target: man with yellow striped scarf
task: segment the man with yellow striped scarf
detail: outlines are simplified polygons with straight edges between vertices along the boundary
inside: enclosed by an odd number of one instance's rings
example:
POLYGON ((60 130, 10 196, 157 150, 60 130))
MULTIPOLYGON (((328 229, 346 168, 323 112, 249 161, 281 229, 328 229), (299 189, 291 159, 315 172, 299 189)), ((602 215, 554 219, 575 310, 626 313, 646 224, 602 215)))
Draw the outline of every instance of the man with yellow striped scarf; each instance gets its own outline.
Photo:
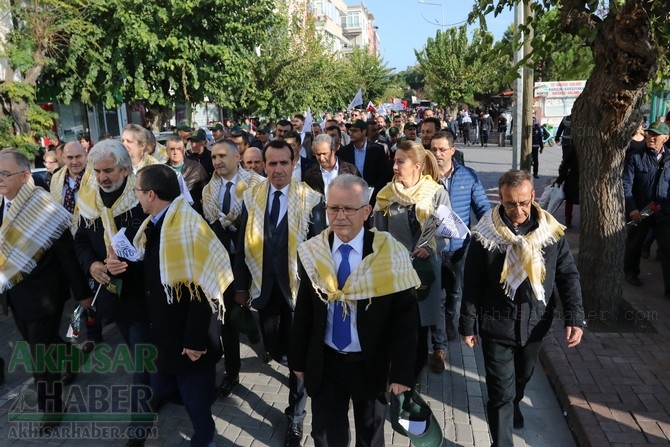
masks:
MULTIPOLYGON (((299 161, 299 156, 284 140, 278 139, 268 143, 263 152, 268 177, 261 183, 245 191, 237 254, 235 258, 235 301, 241 305, 250 305, 259 311, 262 334, 266 350, 275 361, 283 362, 286 355, 290 356, 288 350, 289 338, 299 283, 298 270, 298 244, 319 233, 325 228, 325 213, 321 195, 302 183, 291 179, 294 164, 299 161)), ((285 445, 291 447, 300 445, 307 396, 302 382, 290 370, 289 375, 289 405, 285 412, 290 422, 287 432, 285 445)))
MULTIPOLYGON (((239 164, 240 156, 237 145, 231 139, 223 139, 213 144, 210 150, 213 164, 215 170, 211 180, 204 188, 202 192, 202 205, 205 219, 209 222, 213 230, 230 255, 233 264, 236 251, 236 245, 243 203, 243 195, 246 190, 265 180, 253 171, 241 169, 239 164)), ((234 298, 234 287, 230 286, 224 293, 225 312, 221 329, 224 352, 225 375, 219 387, 221 397, 227 397, 239 382, 239 372, 241 367, 239 330, 234 323, 233 312, 253 318, 248 310, 235 305, 234 298)))
POLYGON ((208 328, 214 326, 215 315, 212 310, 223 307, 222 294, 233 280, 228 254, 204 219, 191 207, 181 193, 176 173, 169 166, 158 164, 144 167, 138 173, 134 190, 144 212, 150 215, 141 225, 133 241, 143 265, 145 291, 151 328, 151 339, 157 350, 157 372, 151 376, 153 398, 158 401, 174 400, 183 402, 195 430, 191 440, 191 446, 213 446, 215 427, 211 412, 211 399, 215 381, 215 364, 222 355, 218 334, 212 334, 208 328))
POLYGON ((481 342, 486 372, 488 422, 494 447, 513 447, 513 428, 523 428, 524 420, 519 405, 523 397, 526 385, 531 378, 544 336, 548 333, 555 315, 556 301, 553 291, 557 290, 562 302, 566 343, 569 348, 579 344, 583 333, 584 315, 578 271, 564 235, 564 227, 536 203, 531 174, 526 171, 512 170, 504 174, 499 181, 500 204, 485 214, 472 232, 473 238, 466 257, 463 294, 459 324, 459 331, 465 344, 472 348, 481 342))

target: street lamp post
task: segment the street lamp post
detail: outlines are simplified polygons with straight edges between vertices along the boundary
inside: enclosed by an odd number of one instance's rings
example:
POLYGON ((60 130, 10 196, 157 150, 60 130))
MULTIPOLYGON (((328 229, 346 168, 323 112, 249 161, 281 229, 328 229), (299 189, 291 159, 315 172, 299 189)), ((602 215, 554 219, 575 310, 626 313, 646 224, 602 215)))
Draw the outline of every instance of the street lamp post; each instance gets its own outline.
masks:
POLYGON ((443 30, 446 25, 445 18, 445 10, 444 1, 446 0, 443 0, 439 3, 427 2, 423 0, 418 0, 418 3, 421 4, 436 6, 440 6, 441 7, 442 19, 440 24, 439 25, 443 30))

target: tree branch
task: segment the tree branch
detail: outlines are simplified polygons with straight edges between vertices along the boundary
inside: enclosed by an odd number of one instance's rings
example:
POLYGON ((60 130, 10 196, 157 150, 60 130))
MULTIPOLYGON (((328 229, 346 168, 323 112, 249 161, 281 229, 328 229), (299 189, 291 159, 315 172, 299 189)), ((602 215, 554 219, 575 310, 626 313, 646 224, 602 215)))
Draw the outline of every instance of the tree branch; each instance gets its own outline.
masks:
POLYGON ((586 8, 586 3, 582 0, 563 0, 560 10, 561 22, 565 31, 573 35, 579 35, 580 30, 585 29, 593 30, 602 20, 586 8))

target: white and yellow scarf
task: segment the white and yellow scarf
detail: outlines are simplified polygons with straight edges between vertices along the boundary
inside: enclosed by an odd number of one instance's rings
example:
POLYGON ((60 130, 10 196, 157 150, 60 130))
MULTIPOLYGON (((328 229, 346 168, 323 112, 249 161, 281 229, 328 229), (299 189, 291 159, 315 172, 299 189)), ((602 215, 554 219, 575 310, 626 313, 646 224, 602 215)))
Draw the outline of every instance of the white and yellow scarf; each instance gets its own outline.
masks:
POLYGON ((137 173, 140 169, 146 166, 157 164, 161 164, 160 163, 157 159, 150 155, 146 153, 145 153, 140 161, 137 166, 133 166, 132 169, 133 173, 137 173))
MULTIPOLYGON (((49 187, 50 192, 53 197, 59 204, 63 205, 65 183, 68 176, 68 168, 64 166, 53 174, 49 187)), ((79 189, 77 192, 77 199, 82 191, 88 188, 97 186, 96 183, 95 178, 91 173, 92 170, 87 167, 83 173, 79 189)), ((74 213, 70 217, 70 229, 73 237, 78 227, 79 216, 78 199, 75 203, 74 213)))
POLYGON ((231 227, 231 229, 236 230, 234 226, 241 214, 243 203, 243 194, 247 189, 256 185, 265 179, 254 171, 239 169, 237 175, 237 182, 235 186, 234 196, 235 198, 233 205, 227 215, 223 215, 221 211, 221 204, 219 200, 220 191, 226 182, 222 177, 215 173, 210 181, 204 188, 202 194, 203 210, 204 216, 211 225, 218 219, 224 229, 231 227))
POLYGON ((44 254, 70 225, 71 215, 63 206, 56 202, 50 194, 41 188, 35 186, 31 177, 28 182, 22 186, 6 214, 0 227, 0 294, 22 281, 35 267, 44 254))
POLYGON ((484 215, 472 232, 473 236, 488 250, 506 251, 506 254, 501 274, 500 281, 508 298, 512 301, 518 288, 527 277, 537 299, 546 305, 546 301, 543 284, 546 272, 543 254, 543 248, 557 242, 564 234, 564 228, 552 215, 541 208, 537 203, 532 203, 538 215, 538 228, 525 235, 517 235, 507 227, 502 218, 500 212, 501 205, 497 206, 488 213, 484 215))
MULTIPOLYGON (((265 214, 268 200, 270 182, 266 180, 244 191, 244 202, 248 211, 248 221, 244 236, 245 246, 245 259, 251 275, 252 280, 250 294, 252 300, 260 296, 262 276, 265 214)), ((291 300, 295 303, 299 281, 297 260, 298 244, 304 241, 307 237, 309 226, 309 221, 312 208, 322 200, 322 195, 314 191, 305 184, 292 179, 289 187, 287 215, 288 219, 288 270, 291 293, 291 300)))
MULTIPOLYGON (((233 276, 228 253, 206 222, 189 204, 181 194, 171 204, 165 214, 161 229, 159 254, 160 276, 169 304, 176 298, 179 302, 181 298, 181 286, 187 286, 192 299, 202 300, 198 288, 201 288, 213 309, 223 309, 223 293, 233 280, 233 276)), ((136 248, 140 257, 144 257, 146 242, 145 229, 151 220, 150 216, 144 221, 134 239, 133 244, 136 248)))
POLYGON ((443 188, 440 184, 436 182, 428 175, 424 175, 419 179, 418 183, 411 187, 405 188, 402 183, 394 180, 390 182, 383 188, 379 192, 376 199, 375 211, 381 210, 385 214, 387 214, 390 206, 394 203, 404 206, 415 206, 415 212, 417 220, 422 226, 430 215, 434 212, 434 204, 433 200, 436 192, 443 188))
POLYGON ((135 175, 131 173, 127 178, 125 187, 121 195, 110 208, 105 207, 100 192, 99 186, 89 186, 80 189, 77 200, 77 205, 80 217, 84 219, 85 226, 88 227, 92 226, 98 218, 101 218, 104 230, 104 238, 106 246, 110 246, 113 236, 118 232, 114 219, 116 217, 132 210, 138 203, 134 193, 135 179, 135 175))
POLYGON ((315 291, 319 294, 325 296, 324 302, 343 300, 350 307, 355 301, 379 297, 420 286, 421 282, 412 264, 407 249, 387 232, 381 232, 373 229, 374 237, 372 246, 373 252, 363 258, 359 264, 351 273, 342 289, 338 289, 337 271, 334 264, 329 238, 333 230, 327 229, 320 234, 300 244, 298 250, 301 262, 310 280, 315 291))

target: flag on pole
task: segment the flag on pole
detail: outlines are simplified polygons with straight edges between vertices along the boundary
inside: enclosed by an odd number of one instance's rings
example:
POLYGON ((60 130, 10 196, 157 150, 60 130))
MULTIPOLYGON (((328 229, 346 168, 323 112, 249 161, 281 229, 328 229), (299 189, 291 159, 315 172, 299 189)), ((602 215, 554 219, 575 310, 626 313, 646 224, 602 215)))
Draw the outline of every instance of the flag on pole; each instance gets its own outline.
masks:
POLYGON ((305 119, 303 127, 303 132, 311 132, 311 130, 313 122, 313 117, 311 113, 311 108, 308 108, 305 115, 305 119))
POLYGON ((445 238, 464 239, 471 233, 468 228, 460 217, 450 208, 443 205, 439 205, 436 211, 438 217, 442 219, 442 223, 435 234, 445 238))
POLYGON ((382 116, 386 116, 387 114, 387 110, 384 104, 381 104, 376 110, 376 114, 382 116))
POLYGON ((376 111, 376 109, 372 101, 369 101, 369 102, 366 108, 366 111, 371 113, 376 111))
POLYGON ((362 93, 362 88, 360 88, 352 100, 347 108, 347 110, 351 110, 357 106, 363 104, 362 93))

